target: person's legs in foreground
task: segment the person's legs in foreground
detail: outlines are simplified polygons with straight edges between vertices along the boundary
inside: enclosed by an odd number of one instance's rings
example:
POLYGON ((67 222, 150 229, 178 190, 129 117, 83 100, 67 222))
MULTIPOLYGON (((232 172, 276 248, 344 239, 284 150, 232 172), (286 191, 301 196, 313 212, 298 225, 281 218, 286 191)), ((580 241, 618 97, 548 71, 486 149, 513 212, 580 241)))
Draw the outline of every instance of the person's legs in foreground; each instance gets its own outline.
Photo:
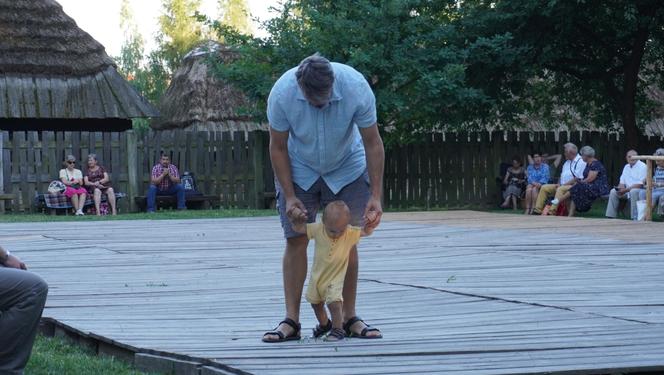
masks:
POLYGON ((544 207, 547 199, 555 194, 556 190, 558 186, 555 184, 544 184, 540 189, 538 194, 533 212, 537 214, 541 214, 544 207))
POLYGON ((106 191, 107 197, 107 201, 111 209, 112 216, 113 215, 117 215, 116 200, 114 189, 110 186, 106 191))
MULTIPOLYGON (((381 338, 382 334, 379 330, 370 326, 364 322, 357 316, 356 309, 356 304, 357 284, 359 269, 359 260, 357 246, 354 246, 350 252, 348 265, 343 287, 343 314, 344 328, 347 334, 352 334, 353 336, 365 338, 381 338)), ((335 195, 328 189, 324 188, 322 194, 323 203, 325 204, 335 200, 340 200, 344 201, 351 211, 351 225, 360 227, 364 226, 364 213, 371 194, 369 186, 365 175, 361 175, 357 180, 346 186, 335 195)))
POLYGON ((168 190, 157 190, 156 195, 165 196, 171 196, 175 195, 177 199, 177 209, 186 209, 185 198, 185 192, 184 188, 182 184, 176 184, 171 186, 170 186, 168 190))
POLYGON ((633 220, 637 218, 638 217, 637 202, 639 199, 641 191, 645 191, 644 189, 636 188, 635 189, 631 189, 629 192, 630 208, 630 218, 633 220))
POLYGON ((156 198, 158 190, 157 186, 150 184, 147 195, 147 212, 155 212, 156 207, 156 198))
POLYGON ((102 193, 100 189, 99 188, 95 188, 93 194, 93 198, 97 216, 101 216, 100 206, 101 202, 102 193))
MULTIPOLYGON (((619 205, 621 200, 626 198, 626 195, 619 196, 617 191, 614 187, 610 192, 607 206, 605 216, 609 218, 615 218, 617 215, 619 205)), ((630 194, 631 196, 631 191, 630 194)))
POLYGON ((48 291, 48 286, 40 277, 27 271, 8 268, 0 268, 0 374, 12 375, 21 374, 29 359, 48 291))

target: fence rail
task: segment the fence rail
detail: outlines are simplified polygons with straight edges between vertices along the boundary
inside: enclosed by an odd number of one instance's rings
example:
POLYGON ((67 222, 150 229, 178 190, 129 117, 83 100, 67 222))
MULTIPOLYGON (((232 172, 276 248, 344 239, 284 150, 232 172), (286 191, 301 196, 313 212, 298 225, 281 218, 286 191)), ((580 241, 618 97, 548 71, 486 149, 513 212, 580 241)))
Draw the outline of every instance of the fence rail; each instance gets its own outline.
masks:
MULTIPOLYGON (((119 191, 127 192, 130 198, 120 204, 121 211, 133 210, 133 197, 146 194, 151 168, 158 160, 161 151, 166 151, 181 172, 189 171, 194 173, 199 190, 206 194, 219 196, 224 207, 252 208, 265 206, 264 193, 274 191, 273 174, 267 153, 268 137, 267 132, 189 132, 176 130, 172 131, 124 132, 0 132, 0 194, 13 194, 16 198, 6 204, 14 212, 31 212, 35 194, 45 192, 50 181, 57 179, 65 156, 72 153, 79 161, 85 161, 89 153, 96 153, 101 164, 110 172, 113 186, 119 191)), ((501 162, 508 162, 514 154, 522 158, 534 151, 551 154, 561 153, 565 143, 572 142, 578 146, 589 145, 596 149, 598 158, 604 163, 612 183, 617 181, 625 161, 626 147, 616 134, 592 132, 552 133, 483 132, 473 133, 460 132, 428 134, 419 142, 405 145, 393 145, 386 149, 384 201, 387 208, 454 208, 493 205, 499 192, 495 182, 501 162)), ((638 151, 645 156, 664 144, 661 137, 640 137, 638 151)), ((87 166, 78 165, 84 172, 87 166)))
POLYGON ((176 130, 138 133, 133 131, 121 132, 19 132, 2 132, 0 142, 2 179, 0 185, 4 194, 13 194, 16 198, 5 206, 15 212, 32 211, 35 194, 44 193, 51 181, 57 179, 64 159, 69 154, 74 155, 79 162, 78 168, 85 173, 87 156, 92 153, 97 154, 100 164, 106 168, 117 191, 128 192, 130 197, 119 205, 122 210, 133 209, 133 197, 145 194, 149 185, 151 168, 158 160, 162 150, 170 155, 172 161, 181 172, 190 171, 194 173, 198 189, 206 194, 220 196, 223 207, 240 207, 245 208, 261 206, 264 184, 264 154, 268 146, 265 133, 225 132, 188 132, 176 130))

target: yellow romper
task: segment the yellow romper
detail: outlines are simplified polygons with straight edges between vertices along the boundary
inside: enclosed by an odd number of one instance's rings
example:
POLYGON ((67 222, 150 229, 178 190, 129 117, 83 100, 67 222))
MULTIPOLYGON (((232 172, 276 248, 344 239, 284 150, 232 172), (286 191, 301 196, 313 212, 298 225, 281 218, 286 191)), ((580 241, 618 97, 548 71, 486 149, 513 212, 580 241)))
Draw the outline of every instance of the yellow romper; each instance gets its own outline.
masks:
POLYGON ((312 223, 307 225, 307 238, 315 240, 315 251, 313 264, 306 294, 307 301, 312 304, 318 304, 324 302, 327 304, 343 300, 342 294, 344 281, 347 269, 350 250, 359 242, 361 234, 361 228, 349 225, 343 235, 334 241, 327 235, 323 223, 312 223))

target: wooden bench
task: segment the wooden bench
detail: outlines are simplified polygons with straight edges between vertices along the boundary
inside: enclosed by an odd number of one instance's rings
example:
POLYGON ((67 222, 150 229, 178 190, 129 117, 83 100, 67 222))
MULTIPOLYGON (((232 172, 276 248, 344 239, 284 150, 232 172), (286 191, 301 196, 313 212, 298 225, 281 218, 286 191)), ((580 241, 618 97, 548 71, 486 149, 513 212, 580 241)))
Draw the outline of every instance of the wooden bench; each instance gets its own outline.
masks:
POLYGON ((0 214, 4 213, 5 211, 5 202, 10 202, 16 198, 16 195, 14 194, 6 194, 2 193, 4 194, 0 194, 0 214))
MULTIPOLYGON (((220 196, 200 195, 185 195, 185 204, 188 209, 199 209, 220 208, 220 196)), ((156 208, 162 207, 177 207, 177 196, 162 196, 158 195, 156 198, 156 208)), ((147 207, 147 196, 138 196, 134 198, 136 204, 141 211, 144 211, 147 207)))
MULTIPOLYGON (((70 199, 66 198, 62 193, 55 196, 50 194, 37 194, 34 200, 34 204, 37 211, 44 211, 48 209, 51 215, 56 215, 58 210, 63 210, 67 214, 72 207, 70 199)), ((85 207, 93 206, 94 204, 93 196, 88 193, 84 206, 85 207)), ((117 192, 115 193, 116 201, 116 206, 120 199, 126 197, 125 193, 117 192)), ((107 202, 107 195, 102 193, 101 202, 107 202)))

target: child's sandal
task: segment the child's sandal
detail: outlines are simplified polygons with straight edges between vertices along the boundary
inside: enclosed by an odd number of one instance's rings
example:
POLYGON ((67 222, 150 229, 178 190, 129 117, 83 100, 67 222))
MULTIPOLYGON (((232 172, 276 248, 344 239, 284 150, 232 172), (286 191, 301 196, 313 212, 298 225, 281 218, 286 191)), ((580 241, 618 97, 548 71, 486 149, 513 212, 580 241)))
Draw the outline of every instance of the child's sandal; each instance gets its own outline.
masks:
POLYGON ((345 336, 345 332, 343 329, 337 328, 332 328, 327 335, 324 340, 326 341, 333 342, 340 341, 344 340, 345 336))
POLYGON ((327 319, 329 320, 325 326, 317 325, 313 330, 313 337, 315 338, 319 338, 323 336, 329 332, 332 328, 332 324, 331 320, 327 319))

